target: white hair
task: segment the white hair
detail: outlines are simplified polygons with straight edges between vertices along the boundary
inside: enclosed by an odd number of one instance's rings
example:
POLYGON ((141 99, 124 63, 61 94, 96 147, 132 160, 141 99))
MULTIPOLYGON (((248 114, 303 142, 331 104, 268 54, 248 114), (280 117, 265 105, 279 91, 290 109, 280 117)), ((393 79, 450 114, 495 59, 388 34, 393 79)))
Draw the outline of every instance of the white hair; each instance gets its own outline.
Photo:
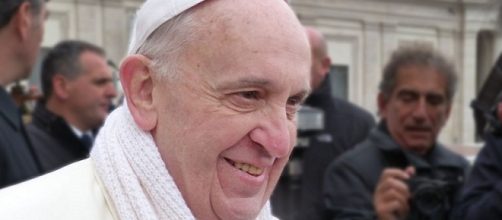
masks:
POLYGON ((150 68, 152 68, 158 76, 172 80, 177 78, 177 73, 179 62, 179 57, 185 48, 187 44, 193 41, 195 37, 198 28, 193 18, 192 10, 188 10, 169 20, 157 28, 138 49, 138 54, 141 54, 151 59, 152 61, 150 68))

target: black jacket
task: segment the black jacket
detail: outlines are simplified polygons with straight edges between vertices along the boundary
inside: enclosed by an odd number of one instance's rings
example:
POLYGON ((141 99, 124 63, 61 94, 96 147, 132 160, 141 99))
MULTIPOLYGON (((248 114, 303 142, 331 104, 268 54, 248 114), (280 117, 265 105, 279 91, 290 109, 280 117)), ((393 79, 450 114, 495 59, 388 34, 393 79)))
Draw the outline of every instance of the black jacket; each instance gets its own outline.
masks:
POLYGON ((478 155, 476 161, 464 186, 460 202, 455 209, 455 219, 461 220, 502 219, 502 138, 488 135, 484 146, 478 155))
POLYGON ((296 219, 303 220, 303 219, 316 220, 325 219, 325 209, 322 200, 322 188, 324 175, 325 171, 330 163, 344 152, 352 148, 365 139, 375 124, 375 120, 371 114, 365 110, 353 104, 341 99, 332 96, 330 85, 328 80, 324 80, 320 88, 315 91, 306 101, 307 105, 318 108, 324 111, 325 121, 325 129, 321 132, 317 133, 314 138, 310 138, 311 145, 303 151, 303 174, 302 174, 300 206, 296 219))
MULTIPOLYGON (((381 123, 378 127, 374 129, 366 140, 331 163, 325 175, 324 194, 324 201, 327 208, 331 211, 332 219, 376 219, 376 216, 373 205, 373 194, 383 169, 392 167, 399 168, 404 168, 408 166, 414 166, 416 170, 416 175, 412 179, 419 176, 434 179, 448 180, 453 185, 447 189, 452 191, 450 205, 456 200, 460 187, 468 169, 468 162, 461 156, 448 150, 440 144, 436 144, 426 156, 420 156, 411 152, 403 150, 390 136, 387 131, 385 124, 381 123)), ((409 213, 416 213, 416 210, 412 207, 409 213)), ((415 219, 411 215, 406 219, 415 219)), ((440 217, 435 219, 446 219, 446 217, 440 217)))
POLYGON ((46 173, 64 166, 68 164, 88 157, 90 151, 71 129, 70 127, 63 118, 49 111, 42 102, 38 102, 35 109, 32 123, 27 126, 27 130, 33 144, 35 151, 39 158, 43 168, 44 173, 46 173))
POLYGON ((0 188, 14 184, 23 181, 41 174, 41 168, 26 134, 21 118, 19 110, 5 89, 0 87, 0 188))

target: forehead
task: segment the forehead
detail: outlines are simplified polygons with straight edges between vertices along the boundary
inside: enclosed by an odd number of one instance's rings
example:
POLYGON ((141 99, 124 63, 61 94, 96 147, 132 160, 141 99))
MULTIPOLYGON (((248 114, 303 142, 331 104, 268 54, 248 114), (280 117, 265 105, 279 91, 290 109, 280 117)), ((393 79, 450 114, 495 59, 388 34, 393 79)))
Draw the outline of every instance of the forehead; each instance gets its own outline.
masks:
POLYGON ((79 60, 79 62, 83 71, 86 72, 97 72, 103 74, 108 74, 112 72, 110 67, 108 66, 106 58, 100 54, 90 51, 85 51, 80 55, 79 60))
POLYGON ((441 74, 434 68, 425 66, 412 65, 409 65, 398 68, 397 73, 395 88, 393 93, 396 94, 403 90, 412 91, 424 94, 431 93, 446 96, 447 84, 447 80, 445 76, 441 74))
MULTIPOLYGON (((182 54, 183 68, 198 73, 209 81, 218 84, 239 81, 245 84, 252 82, 273 87, 291 86, 308 90, 310 63, 310 49, 306 35, 294 16, 294 14, 277 9, 276 4, 268 6, 267 10, 255 8, 262 4, 254 1, 236 1, 247 6, 238 10, 234 7, 225 8, 229 5, 222 5, 221 7, 228 10, 219 12, 219 7, 215 9, 209 17, 201 13, 194 19, 201 24, 197 31, 200 37, 188 46, 186 52, 182 54), (255 13, 259 12, 258 16, 248 16, 255 13)), ((221 1, 212 1, 213 4, 222 4, 221 1)))

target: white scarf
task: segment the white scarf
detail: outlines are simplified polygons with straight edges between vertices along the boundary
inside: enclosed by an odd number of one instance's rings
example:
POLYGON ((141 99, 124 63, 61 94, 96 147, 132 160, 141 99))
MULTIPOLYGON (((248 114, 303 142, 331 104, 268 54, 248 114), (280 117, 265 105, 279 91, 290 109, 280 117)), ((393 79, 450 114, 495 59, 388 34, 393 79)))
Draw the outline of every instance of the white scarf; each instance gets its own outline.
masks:
MULTIPOLYGON (((166 220, 195 219, 183 198, 173 179, 168 172, 150 133, 142 130, 136 125, 127 107, 123 105, 110 114, 106 120, 97 137, 91 153, 91 158, 95 163, 97 172, 105 187, 121 220, 166 220)), ((271 214, 268 202, 261 212, 257 219, 262 220, 275 219, 271 214)))

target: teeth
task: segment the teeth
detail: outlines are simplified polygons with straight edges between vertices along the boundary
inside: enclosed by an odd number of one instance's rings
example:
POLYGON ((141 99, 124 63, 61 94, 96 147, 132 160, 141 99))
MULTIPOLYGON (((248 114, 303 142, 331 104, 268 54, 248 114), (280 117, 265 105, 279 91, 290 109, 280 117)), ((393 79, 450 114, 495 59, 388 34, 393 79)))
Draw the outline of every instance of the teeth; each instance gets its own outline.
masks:
POLYGON ((234 168, 235 167, 242 171, 246 172, 251 175, 256 176, 258 176, 262 174, 263 173, 263 169, 254 166, 250 164, 244 163, 235 162, 234 164, 234 168))

